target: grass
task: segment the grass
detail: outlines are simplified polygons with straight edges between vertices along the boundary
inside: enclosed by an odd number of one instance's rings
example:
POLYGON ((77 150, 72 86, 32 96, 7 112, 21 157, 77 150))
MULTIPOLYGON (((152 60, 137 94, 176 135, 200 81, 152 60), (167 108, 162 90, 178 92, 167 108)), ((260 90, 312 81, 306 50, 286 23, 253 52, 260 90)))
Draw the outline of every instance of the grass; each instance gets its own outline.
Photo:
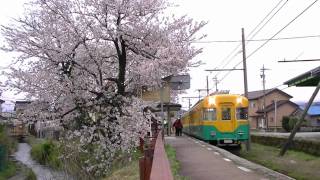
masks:
POLYGON ((140 176, 139 175, 139 162, 138 160, 134 160, 119 168, 117 168, 113 169, 112 173, 107 177, 103 180, 124 180, 122 179, 131 180, 138 180, 140 176))
POLYGON ((61 168, 62 164, 60 158, 59 160, 60 152, 58 146, 53 141, 49 140, 45 140, 45 141, 38 143, 31 144, 32 148, 31 150, 31 154, 32 158, 38 162, 43 165, 48 165, 54 169, 58 169, 61 168))
MULTIPOLYGON (((113 166, 113 169, 110 175, 103 180, 120 180, 124 179, 129 180, 135 180, 139 179, 139 157, 141 157, 141 154, 137 151, 136 150, 134 155, 133 153, 133 157, 131 162, 123 164, 124 163, 118 163, 113 166)), ((165 149, 171 166, 171 170, 174 177, 174 180, 187 180, 187 178, 179 175, 178 173, 180 169, 180 165, 176 158, 176 152, 174 148, 173 148, 169 145, 165 145, 165 149)))
POLYGON ((14 163, 10 161, 9 161, 5 170, 4 168, 4 171, 1 171, 0 174, 0 180, 5 180, 15 175, 17 170, 15 163, 14 163))
POLYGON ((120 180, 124 179, 129 180, 136 180, 140 178, 139 171, 139 159, 142 155, 139 150, 135 150, 128 154, 119 154, 118 157, 113 164, 112 169, 109 176, 103 179, 106 180, 120 180), (129 154, 130 158, 128 158, 128 156, 129 154), (129 161, 127 160, 130 159, 129 161))
POLYGON ((244 158, 262 165, 279 172, 299 180, 320 180, 320 173, 319 169, 320 165, 320 157, 310 155, 302 152, 292 151, 288 151, 285 156, 281 157, 278 156, 280 149, 275 147, 260 145, 261 144, 252 143, 252 148, 250 152, 246 152, 245 150, 240 150, 240 156, 244 158))
POLYGON ((26 177, 25 180, 37 180, 37 178, 35 174, 32 170, 28 168, 25 173, 26 173, 26 177))

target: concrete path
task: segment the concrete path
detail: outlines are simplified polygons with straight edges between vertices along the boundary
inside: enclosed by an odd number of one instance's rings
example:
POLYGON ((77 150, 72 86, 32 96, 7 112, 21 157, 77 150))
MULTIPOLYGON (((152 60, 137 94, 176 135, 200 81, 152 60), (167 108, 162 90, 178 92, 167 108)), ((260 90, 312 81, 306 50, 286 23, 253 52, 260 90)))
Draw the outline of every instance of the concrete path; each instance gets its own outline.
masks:
POLYGON ((180 175, 188 177, 194 180, 230 180, 228 179, 237 180, 257 180, 278 179, 292 179, 285 176, 283 177, 279 173, 275 176, 269 174, 262 171, 260 172, 255 168, 250 167, 259 167, 264 168, 259 165, 243 166, 244 165, 252 163, 245 160, 244 159, 244 163, 239 163, 241 158, 237 157, 232 154, 209 144, 190 137, 183 136, 181 137, 166 137, 165 142, 169 144, 176 149, 177 159, 180 163, 181 167, 180 175), (231 155, 228 157, 228 153, 231 155))

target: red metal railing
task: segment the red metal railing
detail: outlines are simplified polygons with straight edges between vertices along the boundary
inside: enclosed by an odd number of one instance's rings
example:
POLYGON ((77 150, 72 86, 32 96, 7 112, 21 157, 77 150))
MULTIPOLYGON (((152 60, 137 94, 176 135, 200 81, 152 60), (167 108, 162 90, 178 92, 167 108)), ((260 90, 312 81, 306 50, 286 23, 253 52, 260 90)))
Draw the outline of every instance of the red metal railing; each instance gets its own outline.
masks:
POLYGON ((148 141, 149 139, 150 146, 146 146, 149 148, 144 148, 147 143, 147 142, 142 141, 140 147, 140 148, 143 147, 143 151, 144 155, 141 159, 140 157, 139 165, 140 171, 140 180, 173 180, 172 172, 171 171, 170 164, 168 159, 164 148, 164 144, 162 136, 162 132, 160 131, 157 136, 157 138, 153 137, 147 138, 148 141))

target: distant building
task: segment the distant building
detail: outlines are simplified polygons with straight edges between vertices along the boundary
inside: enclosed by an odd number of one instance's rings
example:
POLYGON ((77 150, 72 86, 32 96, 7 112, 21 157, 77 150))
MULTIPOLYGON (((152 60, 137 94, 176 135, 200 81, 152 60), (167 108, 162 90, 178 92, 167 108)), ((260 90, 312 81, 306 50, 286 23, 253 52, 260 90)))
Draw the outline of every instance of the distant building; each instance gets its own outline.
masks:
POLYGON ((272 89, 268 89, 264 91, 263 90, 248 92, 249 106, 249 116, 250 124, 252 129, 275 129, 273 128, 282 129, 282 118, 285 116, 291 116, 296 112, 300 110, 298 105, 290 101, 292 96, 276 88, 272 89), (265 99, 265 103, 266 107, 264 107, 264 97, 265 99), (264 113, 266 113, 266 117, 264 120, 264 113))
MULTIPOLYGON (((317 87, 320 81, 320 66, 305 72, 283 83, 289 86, 302 87, 317 87)), ((320 124, 319 119, 320 112, 320 108, 317 104, 313 104, 308 111, 308 115, 305 119, 307 120, 307 125, 311 127, 317 126, 319 127, 320 124)), ((305 104, 301 107, 304 109, 305 108, 305 104)), ((318 94, 315 89, 314 93, 318 94)), ((302 114, 303 113, 300 113, 300 117, 302 114)), ((315 129, 319 129, 316 127, 315 129)), ((314 129, 310 129, 313 131, 314 129)), ((302 96, 304 95, 303 93, 302 96)), ((311 100, 310 98, 309 101, 311 100)))
POLYGON ((26 100, 24 101, 16 101, 15 104, 14 110, 16 113, 17 118, 18 118, 22 115, 29 104, 31 104, 31 101, 26 100))
MULTIPOLYGON (((318 101, 317 103, 313 103, 310 107, 308 111, 308 116, 305 118, 307 122, 307 126, 312 127, 316 127, 314 128, 320 127, 320 104, 318 101)), ((305 109, 306 104, 304 103, 302 104, 300 104, 300 108, 303 109, 305 109)))

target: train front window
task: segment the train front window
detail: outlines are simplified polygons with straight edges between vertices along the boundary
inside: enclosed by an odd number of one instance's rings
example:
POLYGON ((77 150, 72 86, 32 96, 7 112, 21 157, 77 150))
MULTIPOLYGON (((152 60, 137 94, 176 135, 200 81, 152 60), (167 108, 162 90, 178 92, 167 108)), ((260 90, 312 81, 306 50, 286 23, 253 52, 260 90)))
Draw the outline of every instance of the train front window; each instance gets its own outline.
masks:
POLYGON ((248 118, 248 108, 237 108, 236 112, 236 116, 238 120, 247 120, 248 118))
POLYGON ((231 120, 231 108, 229 107, 222 107, 221 110, 222 120, 231 120))
POLYGON ((203 109, 203 120, 216 120, 216 109, 214 108, 211 108, 207 109, 203 109))

